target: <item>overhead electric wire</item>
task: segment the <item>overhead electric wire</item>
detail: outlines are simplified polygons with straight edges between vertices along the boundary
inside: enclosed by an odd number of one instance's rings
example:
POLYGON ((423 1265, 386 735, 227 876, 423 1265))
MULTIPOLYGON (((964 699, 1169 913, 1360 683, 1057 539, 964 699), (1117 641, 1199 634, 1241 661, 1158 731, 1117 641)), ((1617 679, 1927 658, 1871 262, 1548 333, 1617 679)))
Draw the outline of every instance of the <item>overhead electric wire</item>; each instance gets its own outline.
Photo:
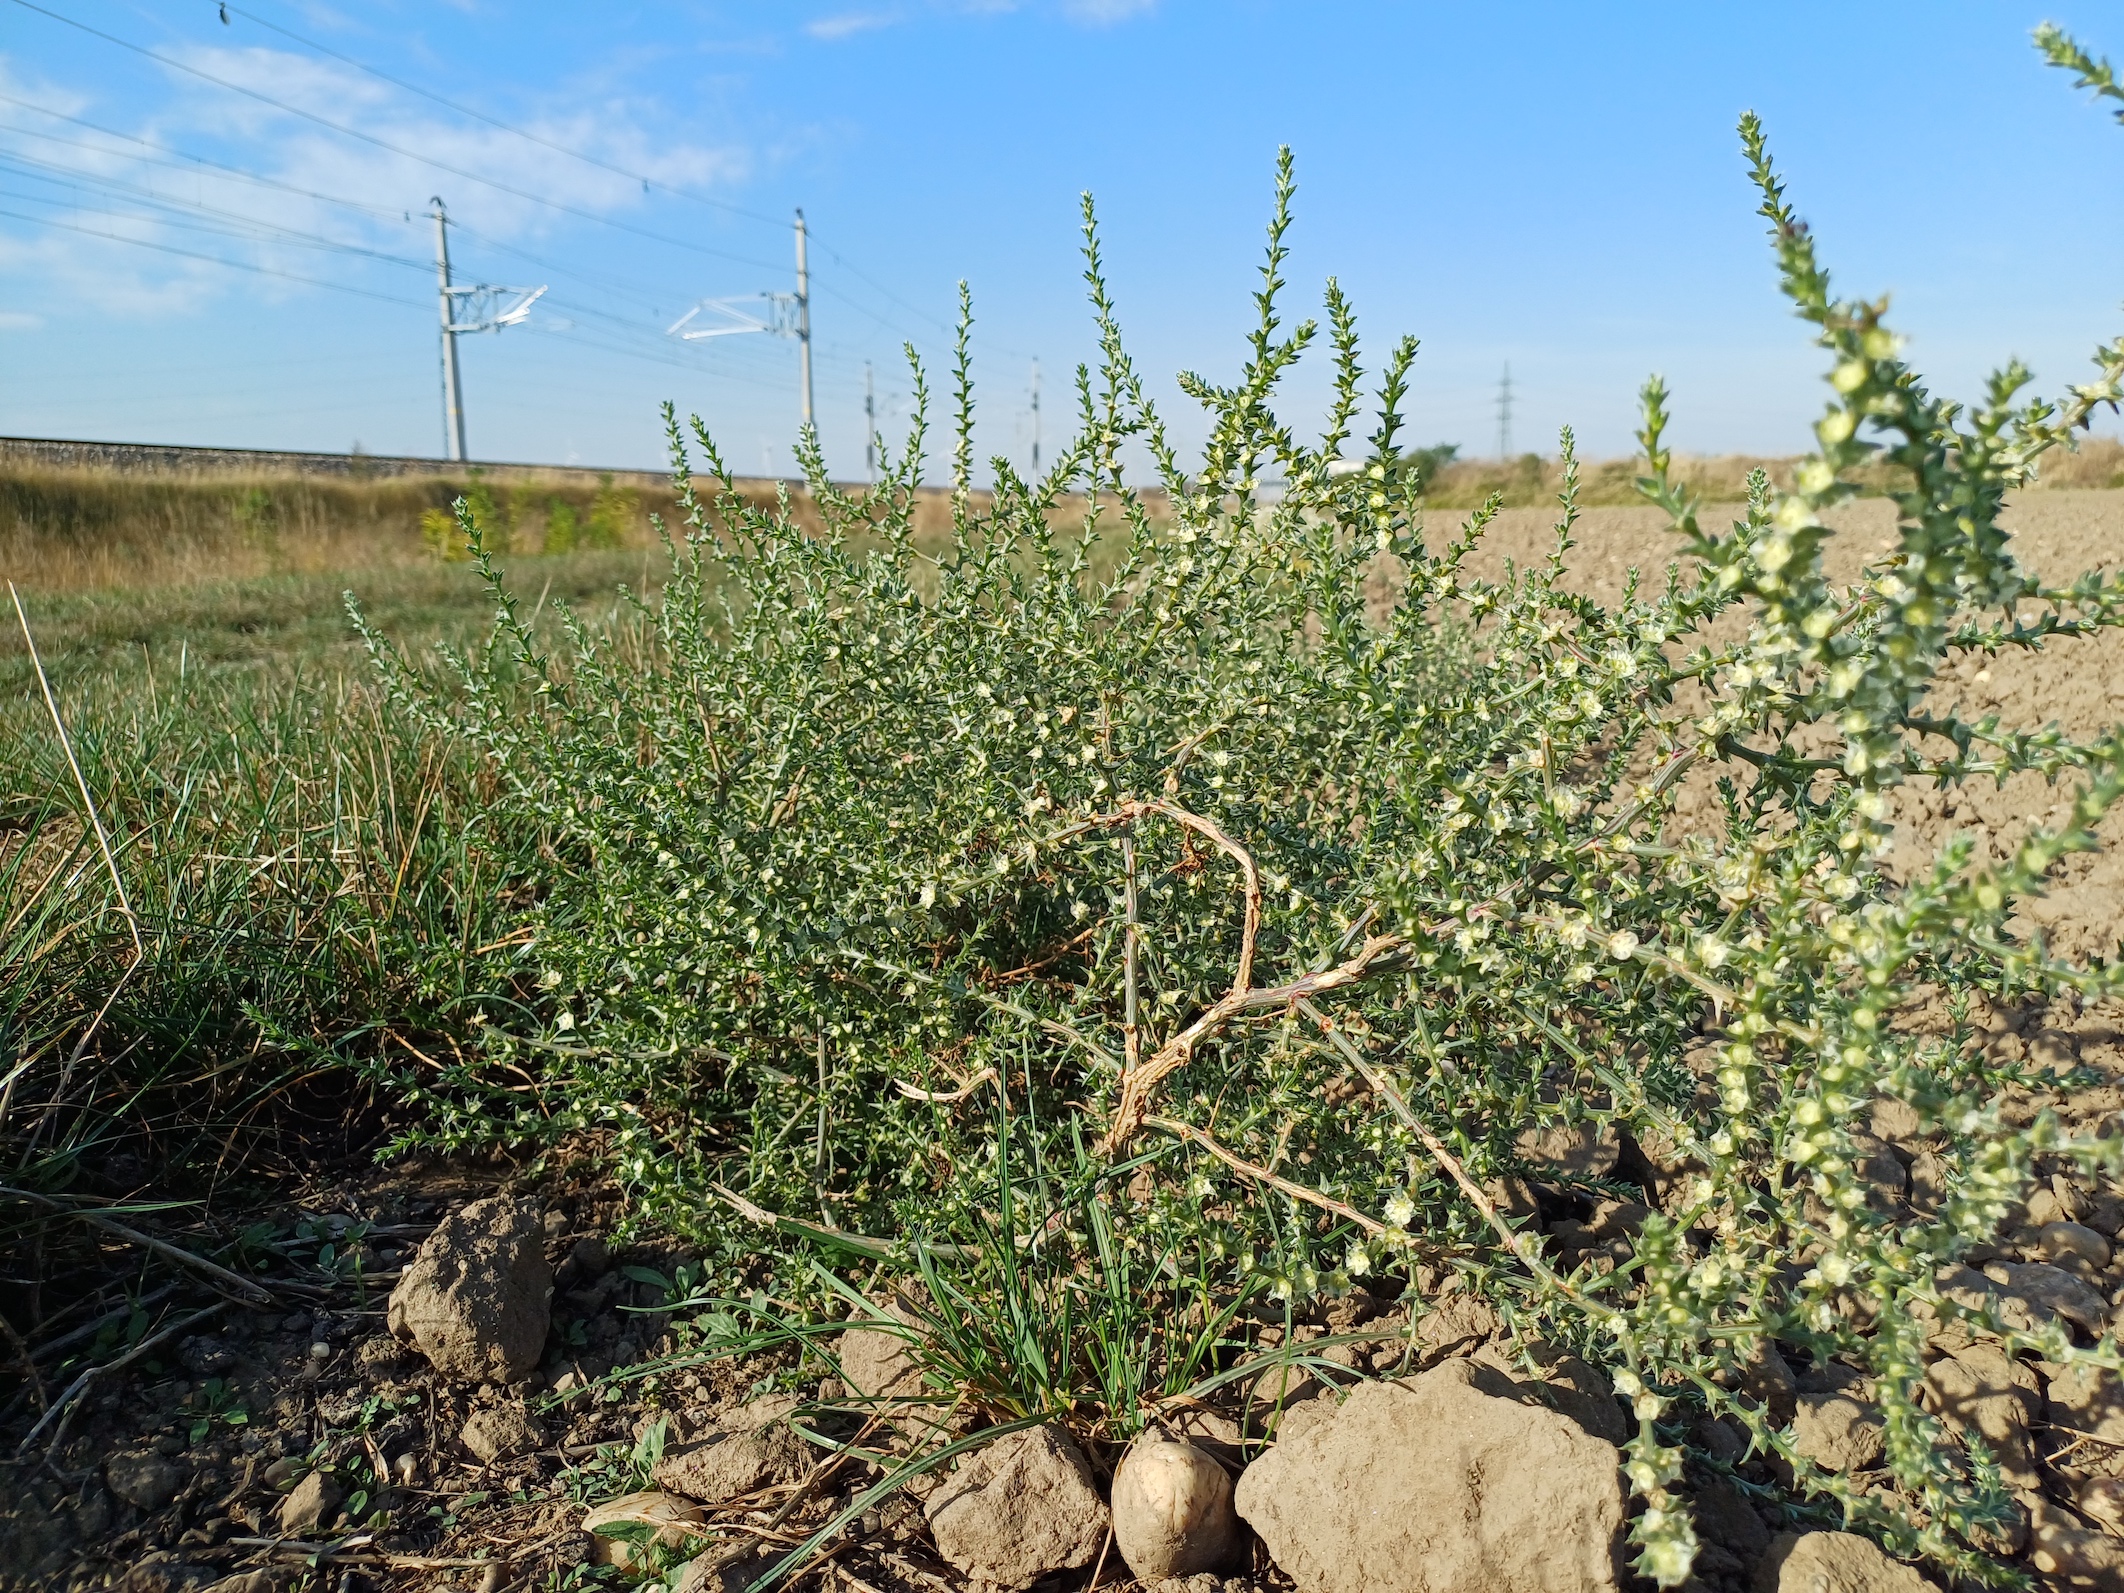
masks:
POLYGON ((106 149, 78 140, 67 139, 52 133, 0 124, 0 130, 131 160, 140 160, 182 171, 176 160, 191 162, 231 177, 278 189, 315 200, 386 217, 405 215, 403 207, 376 206, 334 195, 325 194, 103 126, 0 91, 0 100, 176 158, 163 161, 106 149))
MULTIPOLYGON (((21 155, 0 153, 0 168, 37 168, 22 174, 56 186, 87 190, 106 187, 132 196, 138 201, 173 210, 188 211, 234 221, 250 231, 238 232, 227 228, 195 227, 234 237, 244 237, 263 242, 280 241, 357 255, 426 272, 432 272, 434 264, 329 238, 194 201, 175 199, 118 179, 39 161, 21 155), (60 172, 62 177, 43 176, 39 172, 60 172), (278 234, 277 240, 262 234, 278 234)), ((15 194, 18 199, 34 196, 15 194)))
POLYGON ((232 4, 223 8, 307 48, 452 111, 587 164, 640 183, 645 192, 653 189, 782 229, 788 222, 657 180, 534 133, 467 106, 388 73, 232 4))
MULTIPOLYGON (((115 45, 287 113, 399 155, 549 208, 666 244, 775 272, 781 267, 618 221, 445 163, 215 75, 26 0, 14 3, 115 45)), ((335 60, 451 110, 560 153, 666 193, 772 225, 787 223, 665 183, 532 133, 383 72, 238 7, 230 7, 249 20, 335 60)), ((814 228, 810 238, 835 264, 884 298, 955 339, 957 326, 924 310, 877 282, 829 243, 820 241, 814 228)), ((826 281, 813 286, 845 302, 874 321, 941 355, 950 350, 902 327, 826 281)), ((331 202, 331 198, 195 156, 185 157, 231 173, 331 202)), ((0 97, 122 139, 130 137, 1 93, 0 97)), ((1018 358, 1033 357, 1021 351, 989 345, 994 352, 1018 358)))
POLYGON ((150 249, 221 266, 294 281, 400 305, 426 309, 426 303, 240 261, 178 248, 174 246, 118 234, 103 232, 52 218, 31 216, 0 209, 0 218, 57 228, 109 241, 150 249))
POLYGON ((17 5, 143 57, 320 126, 439 170, 551 209, 667 245, 768 270, 782 269, 758 260, 645 229, 455 166, 215 75, 164 54, 113 35, 28 0, 12 0, 17 5))

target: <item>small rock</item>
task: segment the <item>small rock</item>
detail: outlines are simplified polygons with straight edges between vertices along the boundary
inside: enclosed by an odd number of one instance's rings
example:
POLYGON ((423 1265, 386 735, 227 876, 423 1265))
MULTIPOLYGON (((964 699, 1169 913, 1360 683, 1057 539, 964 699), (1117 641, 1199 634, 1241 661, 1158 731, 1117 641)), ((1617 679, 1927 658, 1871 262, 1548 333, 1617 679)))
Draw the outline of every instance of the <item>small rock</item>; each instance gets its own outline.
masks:
POLYGON ((536 1366, 548 1332, 552 1276, 543 1251, 543 1226, 535 1204, 491 1196, 453 1212, 428 1238, 390 1296, 386 1321, 392 1335, 416 1347, 442 1374, 465 1381, 511 1381, 536 1366))
POLYGON ((809 1457, 804 1445, 784 1426, 776 1424, 756 1432, 723 1434, 666 1454, 656 1465, 652 1474, 659 1487, 705 1504, 718 1504, 774 1485, 796 1481, 808 1471, 809 1457))
POLYGON ((272 1572, 262 1569, 245 1572, 237 1572, 209 1585, 204 1593, 276 1593, 276 1585, 272 1572))
POLYGON ((1114 1475, 1111 1500, 1115 1544, 1129 1568, 1141 1579, 1189 1575, 1214 1569, 1230 1556, 1238 1533, 1230 1476, 1211 1456, 1189 1444, 1159 1437, 1144 1437, 1131 1446, 1114 1475))
POLYGON ((1012 1589, 1026 1588, 1047 1573, 1089 1565, 1103 1546, 1110 1516, 1094 1487, 1088 1464, 1066 1433, 1052 1425, 1013 1432, 975 1453, 929 1495, 924 1511, 940 1555, 966 1576, 1012 1589))
POLYGON ((2042 1226, 2037 1235, 2038 1248, 2047 1261, 2068 1265, 2078 1262, 2096 1271, 2109 1266, 2112 1252, 2110 1241, 2094 1229, 2072 1221, 2058 1221, 2042 1226))
POLYGON ((579 1369, 571 1368, 558 1375, 551 1384, 552 1393, 563 1406, 581 1405, 588 1397, 590 1392, 590 1379, 579 1369))
POLYGON ((1774 1540, 1755 1574, 1754 1593, 1937 1593, 1936 1586, 1908 1566, 1894 1560, 1868 1539, 1852 1533, 1819 1531, 1802 1534, 1782 1534, 1774 1540))
POLYGON ((889 1304, 885 1314, 911 1332, 902 1332, 886 1327, 852 1327, 840 1333, 838 1353, 843 1381, 859 1396, 878 1401, 915 1399, 925 1392, 926 1384, 913 1350, 923 1328, 919 1316, 896 1299, 889 1304))
POLYGON ((465 1448, 483 1463, 490 1465, 507 1456, 538 1449, 545 1444, 545 1435, 539 1424, 520 1406, 505 1405, 476 1411, 465 1423, 460 1436, 465 1448))
POLYGON ((667 1549, 679 1549, 706 1533, 692 1529, 704 1520, 702 1509, 691 1502, 656 1490, 625 1495, 589 1509, 583 1520, 583 1530, 592 1536, 592 1563, 615 1566, 623 1571, 646 1570, 650 1561, 644 1545, 639 1545, 599 1529, 635 1525, 653 1529, 653 1542, 667 1549))
POLYGON ((1465 1361, 1450 1361, 1414 1379, 1360 1384, 1334 1417, 1279 1445, 1249 1467, 1236 1488, 1235 1505, 1302 1593, 1612 1593, 1621 1584, 1616 1541, 1624 1516, 1618 1450, 1557 1413, 1483 1393, 1475 1384, 1483 1373, 1465 1361))
POLYGON ((1799 1453, 1829 1471, 1847 1474, 1867 1469, 1879 1461, 1884 1448, 1884 1423, 1876 1405, 1841 1393, 1799 1395, 1792 1427, 1792 1442, 1799 1453))
POLYGON ((2075 1362, 2049 1371, 2043 1419, 2053 1427, 2086 1434, 2107 1447, 2124 1447, 2124 1391, 2114 1373, 2089 1363, 2075 1362))
POLYGON ((2046 1264, 1991 1261, 1981 1274, 1966 1266, 1947 1269, 1937 1280, 1942 1294, 1967 1308, 1991 1310, 2005 1326, 2023 1331, 2036 1332, 2060 1316, 2096 1335, 2102 1331, 2108 1311, 2107 1302, 2086 1283, 2066 1271, 2046 1264))
POLYGON ((293 1488, 282 1501, 278 1514, 279 1528, 284 1535, 300 1538, 328 1524, 337 1516, 344 1494, 338 1481, 324 1472, 312 1472, 293 1488))
POLYGON ((1935 1151, 1925 1150, 1914 1156, 1908 1171, 1908 1201, 1913 1211, 1921 1215, 1937 1213, 1947 1196, 1947 1171, 1943 1160, 1935 1151))
POLYGON ((2001 1349, 1988 1343, 1974 1343, 1933 1363, 1926 1372, 1925 1386, 1926 1399, 1950 1429, 1962 1434, 1975 1433, 1992 1453, 2010 1487, 2024 1490, 2038 1488, 2040 1480, 2029 1444, 2029 1423, 2041 1410, 2034 1370, 2019 1365, 2001 1349))
POLYGON ((298 1456, 285 1456, 271 1462, 262 1473, 261 1480, 268 1486, 277 1491, 289 1488, 306 1473, 308 1461, 298 1456))
POLYGON ((2029 1559, 2038 1571, 2067 1587, 2105 1593, 2124 1586, 2124 1542, 2083 1525, 2070 1512, 2036 1495, 2029 1495, 2029 1559))
POLYGON ((152 1452, 134 1452, 110 1457, 105 1466, 106 1480, 112 1495, 149 1514, 161 1510, 174 1499, 184 1481, 183 1471, 168 1459, 152 1452))

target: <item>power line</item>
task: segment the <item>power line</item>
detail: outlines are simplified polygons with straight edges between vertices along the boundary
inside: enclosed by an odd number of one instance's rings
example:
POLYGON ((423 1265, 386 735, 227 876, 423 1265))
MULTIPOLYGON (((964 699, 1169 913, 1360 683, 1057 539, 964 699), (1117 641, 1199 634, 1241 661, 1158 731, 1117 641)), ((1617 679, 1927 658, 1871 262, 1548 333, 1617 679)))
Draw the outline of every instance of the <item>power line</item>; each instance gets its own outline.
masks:
POLYGON ((0 100, 178 159, 159 161, 147 156, 131 155, 39 130, 0 124, 0 130, 99 153, 182 170, 177 160, 194 163, 235 178, 385 218, 400 216, 403 208, 374 206, 335 195, 328 195, 112 129, 0 92, 0 100))
POLYGON ((400 305, 425 308, 422 302, 249 263, 201 253, 124 235, 104 232, 51 218, 0 210, 0 219, 10 219, 69 231, 105 240, 154 250, 221 266, 284 279, 400 305))
MULTIPOLYGON (((346 253, 425 271, 426 267, 422 262, 288 227, 193 201, 178 200, 119 180, 14 155, 0 154, 0 169, 33 168, 22 173, 39 182, 89 192, 102 187, 135 197, 136 201, 175 211, 187 211, 238 222, 248 232, 166 218, 162 224, 178 225, 261 242, 284 241, 304 246, 346 253), (64 177, 43 176, 39 172, 60 172, 64 177), (66 176, 85 179, 81 182, 67 181, 66 176)), ((9 197, 47 201, 36 196, 16 193, 9 197)))
POLYGON ((550 209, 674 247, 767 270, 779 269, 767 263, 634 226, 452 165, 197 68, 175 58, 118 37, 26 0, 14 0, 15 4, 138 55, 273 108, 386 151, 550 209))
POLYGON ((454 112, 585 163, 640 183, 645 192, 656 190, 778 228, 784 223, 775 218, 655 180, 641 173, 588 154, 449 99, 423 87, 387 73, 235 5, 227 5, 222 8, 330 58, 454 112))
MULTIPOLYGON (((771 271, 780 270, 769 263, 636 227, 448 164, 274 98, 25 0, 14 0, 19 5, 126 50, 349 137, 554 210, 669 245, 771 271)), ((252 21, 377 78, 500 129, 670 194, 764 222, 773 218, 665 184, 534 135, 374 69, 239 8, 233 8, 252 21)), ((395 212, 307 189, 186 152, 174 150, 2 92, 0 99, 146 148, 164 151, 241 179, 384 216, 395 212)), ((821 250, 848 274, 887 300, 952 337, 957 328, 886 288, 831 245, 821 244, 821 250)), ((826 281, 814 286, 846 302, 877 324, 940 353, 949 352, 926 335, 912 333, 826 281)), ((995 353, 1027 358, 1019 351, 998 347, 995 353)), ((29 136, 50 138, 54 135, 31 132, 29 136)))

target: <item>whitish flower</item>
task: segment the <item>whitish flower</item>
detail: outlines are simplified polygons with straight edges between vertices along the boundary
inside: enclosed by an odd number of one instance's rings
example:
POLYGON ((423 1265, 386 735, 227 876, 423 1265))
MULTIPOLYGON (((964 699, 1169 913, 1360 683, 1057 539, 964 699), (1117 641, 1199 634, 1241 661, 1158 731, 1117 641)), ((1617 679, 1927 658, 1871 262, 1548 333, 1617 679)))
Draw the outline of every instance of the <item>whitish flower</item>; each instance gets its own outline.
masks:
POLYGON ((1628 930, 1620 930, 1609 938, 1606 949, 1609 956, 1616 961, 1629 961, 1639 949, 1641 942, 1635 934, 1628 930))
POLYGON ((1414 1216, 1415 1208, 1413 1201, 1404 1193, 1397 1193, 1388 1199, 1385 1205, 1385 1219, 1390 1226, 1405 1229, 1414 1216))

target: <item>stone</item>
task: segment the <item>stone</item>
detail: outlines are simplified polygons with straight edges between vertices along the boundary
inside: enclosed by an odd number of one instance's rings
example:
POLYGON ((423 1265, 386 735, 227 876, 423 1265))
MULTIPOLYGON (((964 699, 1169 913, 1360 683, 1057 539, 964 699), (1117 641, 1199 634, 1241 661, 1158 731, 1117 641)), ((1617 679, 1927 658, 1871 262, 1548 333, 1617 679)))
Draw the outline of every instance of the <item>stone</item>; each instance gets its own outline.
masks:
POLYGON ((338 1480, 318 1470, 309 1474, 283 1498, 278 1513, 280 1532, 286 1536, 300 1538, 329 1524, 338 1514, 344 1494, 338 1480))
POLYGON ((2053 1427, 2085 1434, 2104 1447, 2124 1447, 2124 1392, 2115 1373, 2090 1364, 2075 1362, 2049 1371, 2042 1419, 2053 1427))
POLYGON ((920 1317, 903 1303, 895 1299, 887 1304, 885 1315, 909 1331, 903 1332, 887 1327, 850 1327, 839 1335, 838 1354, 842 1379, 856 1396, 875 1401, 905 1401, 922 1397, 927 1387, 914 1349, 923 1329, 920 1317))
POLYGON ((1944 1203, 1947 1195, 1947 1173, 1945 1161, 1935 1151, 1925 1150, 1914 1156, 1908 1171, 1908 1201, 1913 1211, 1921 1216, 1935 1214, 1944 1203))
POLYGON ((1754 1575, 1754 1593, 1937 1593, 1936 1586, 1910 1567, 1893 1559, 1868 1539, 1853 1533, 1817 1531, 1800 1534, 1780 1534, 1773 1542, 1754 1575))
POLYGON ((1879 1462, 1884 1448, 1884 1422, 1875 1404, 1838 1392, 1799 1395, 1791 1431, 1794 1449, 1828 1471, 1847 1474, 1864 1470, 1879 1462))
POLYGON ((441 1374, 462 1381, 514 1381, 533 1369, 541 1357, 548 1332, 552 1275, 543 1250, 543 1228, 536 1205, 501 1196, 472 1202, 446 1218, 424 1242, 391 1294, 386 1321, 391 1335, 414 1346, 441 1374))
POLYGON ((1476 1382, 1494 1374, 1456 1359, 1412 1379, 1360 1384, 1333 1417, 1280 1444, 1249 1466, 1235 1490, 1235 1507, 1302 1593, 1614 1593, 1622 1584, 1617 1545, 1625 1508, 1617 1448, 1555 1412, 1482 1392, 1476 1382))
POLYGON ((2087 1267, 2098 1271, 2109 1266, 2112 1254, 2111 1242, 2095 1229, 2071 1221, 2058 1221, 2044 1225, 2037 1233, 2038 1247, 2045 1260, 2070 1267, 2075 1263, 2083 1263, 2087 1267))
POLYGON ((636 1544, 627 1536, 614 1535, 610 1528, 641 1528, 646 1540, 669 1550, 679 1550, 706 1532, 694 1530, 705 1518, 695 1503, 655 1490, 628 1494, 589 1509, 581 1526, 592 1537, 592 1563, 613 1566, 625 1572, 649 1569, 648 1543, 636 1544))
POLYGON ((1995 1344, 1974 1343, 1936 1361, 1927 1370, 1924 1390, 1927 1402, 1953 1432, 1979 1437, 2000 1466, 2003 1477, 2011 1487, 2028 1491, 2041 1484, 2029 1442, 2029 1424, 2040 1412, 2039 1384, 2033 1369, 2021 1366, 1995 1344))
POLYGON ((1101 1550, 1109 1525, 1109 1511, 1097 1494, 1086 1460, 1061 1427, 1046 1425, 1009 1434, 969 1456, 929 1494, 924 1511, 940 1555, 967 1577, 1020 1590, 1049 1573, 1088 1566, 1101 1550))
POLYGON ((2055 1585, 2107 1593, 2124 1587, 2124 1541, 2085 1526, 2069 1511, 2036 1495, 2029 1495, 2029 1561, 2055 1585))
POLYGON ((124 1502, 150 1514, 161 1510, 175 1498, 184 1481, 184 1471, 168 1459, 149 1451, 114 1455, 105 1464, 105 1478, 111 1493, 124 1502))
POLYGON ((542 1448, 546 1437, 539 1424, 521 1406, 505 1405, 476 1411, 465 1423, 460 1435, 463 1446, 484 1464, 491 1465, 505 1457, 542 1448))
POLYGON ((706 1504, 718 1504, 780 1484, 798 1481, 809 1469, 809 1455, 804 1445, 783 1425, 771 1424, 757 1431, 719 1434, 665 1454, 653 1469, 653 1478, 660 1488, 706 1504))
POLYGON ((1936 1280, 1941 1293, 1966 1309, 1991 1311, 2005 1327, 2035 1333, 2060 1316, 2097 1335, 2103 1330, 2108 1303, 2085 1282, 2062 1269, 2042 1263, 2013 1263, 1993 1260, 1979 1273, 1966 1265, 1947 1269, 1936 1280))
POLYGON ((1115 1473, 1111 1494, 1114 1543, 1130 1570, 1142 1579, 1186 1576, 1215 1569, 1229 1559, 1239 1535, 1230 1476, 1214 1458, 1190 1444, 1158 1436, 1145 1436, 1130 1447, 1115 1473))

